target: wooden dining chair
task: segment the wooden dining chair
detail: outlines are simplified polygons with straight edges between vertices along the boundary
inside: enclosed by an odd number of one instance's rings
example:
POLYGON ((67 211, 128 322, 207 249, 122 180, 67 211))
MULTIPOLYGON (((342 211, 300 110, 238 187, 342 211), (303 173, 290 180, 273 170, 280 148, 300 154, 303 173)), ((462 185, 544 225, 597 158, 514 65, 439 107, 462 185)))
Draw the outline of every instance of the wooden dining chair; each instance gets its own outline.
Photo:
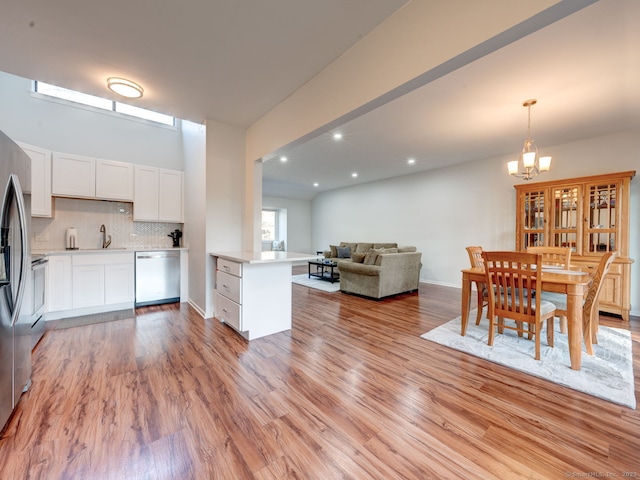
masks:
MULTIPOLYGON (((608 273, 613 262, 617 256, 619 252, 607 252, 602 257, 599 263, 583 302, 583 332, 591 331, 591 343, 597 343, 597 334, 599 323, 599 315, 598 300, 605 278, 608 273)), ((560 311, 567 311, 567 297, 563 294, 552 294, 548 296, 560 311)), ((587 342, 586 347, 587 353, 593 354, 592 346, 587 342)))
MULTIPOLYGON (((527 252, 542 254, 542 264, 549 266, 560 267, 566 269, 570 268, 571 252, 571 247, 538 246, 527 247, 527 252)), ((567 322, 566 299, 565 295, 565 305, 564 309, 554 302, 557 294, 548 295, 548 292, 542 292, 542 300, 550 301, 556 305, 556 315, 560 320, 560 330, 563 334, 567 332, 567 322)))
MULTIPOLYGON (((479 325, 482 316, 483 308, 488 305, 487 299, 488 297, 488 291, 485 283, 480 282, 476 282, 477 298, 477 314, 476 325, 479 325)), ((482 252, 483 250, 481 246, 468 246, 466 248, 470 261, 471 267, 480 267, 484 268, 484 260, 482 256, 482 252)))
POLYGON ((493 345, 496 327, 499 333, 503 333, 504 328, 517 331, 519 336, 526 333, 535 340, 535 359, 540 360, 540 337, 543 321, 547 322, 547 344, 553 348, 553 318, 555 314, 555 306, 550 302, 542 300, 540 296, 535 294, 541 283, 539 279, 542 269, 542 255, 525 252, 490 252, 484 251, 485 271, 486 282, 489 294, 488 298, 490 322, 488 345, 493 345), (505 319, 515 320, 515 325, 505 324, 505 319))
POLYGON ((527 247, 527 252, 541 254, 542 256, 542 262, 543 266, 548 265, 560 267, 569 269, 570 265, 571 253, 572 251, 570 247, 536 246, 527 247))

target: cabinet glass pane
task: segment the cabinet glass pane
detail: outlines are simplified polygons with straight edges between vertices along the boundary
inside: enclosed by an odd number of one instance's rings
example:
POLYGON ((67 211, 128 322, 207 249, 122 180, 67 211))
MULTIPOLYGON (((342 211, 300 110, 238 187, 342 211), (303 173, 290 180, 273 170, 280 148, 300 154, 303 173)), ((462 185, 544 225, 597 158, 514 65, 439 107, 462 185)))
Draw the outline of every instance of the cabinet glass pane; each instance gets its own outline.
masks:
POLYGON ((616 212, 618 184, 609 184, 593 185, 589 186, 589 197, 588 234, 587 238, 589 252, 601 252, 614 251, 618 249, 617 242, 617 216, 616 212))
POLYGON ((553 189, 553 202, 551 234, 551 246, 571 247, 574 252, 577 250, 577 227, 579 215, 579 190, 577 186, 558 188, 553 189))
POLYGON ((537 191, 535 192, 526 192, 524 195, 524 228, 527 229, 542 230, 544 227, 544 191, 537 191))
POLYGON ((521 248, 525 249, 530 246, 540 246, 544 245, 545 213, 545 190, 539 190, 537 191, 523 192, 523 201, 522 208, 525 210, 522 212, 523 224, 523 234, 522 236, 523 244, 521 248))

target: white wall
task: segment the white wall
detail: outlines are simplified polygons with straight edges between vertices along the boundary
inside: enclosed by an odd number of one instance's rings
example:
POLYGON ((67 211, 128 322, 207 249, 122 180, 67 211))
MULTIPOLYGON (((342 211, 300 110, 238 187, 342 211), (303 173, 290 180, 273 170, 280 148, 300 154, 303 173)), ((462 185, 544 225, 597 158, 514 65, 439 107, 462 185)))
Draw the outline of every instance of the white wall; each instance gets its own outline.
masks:
POLYGON ((47 100, 45 96, 31 93, 31 80, 0 72, 0 129, 14 140, 54 151, 69 153, 179 170, 183 170, 182 143, 181 129, 153 124, 123 115, 82 106, 75 106, 71 103, 53 99, 47 100))
POLYGON ((182 121, 182 133, 184 140, 184 182, 185 222, 184 237, 188 238, 189 254, 189 289, 188 293, 189 303, 204 316, 206 307, 206 267, 207 263, 206 240, 206 131, 205 125, 182 121))
MULTIPOLYGON (((468 265, 468 257, 464 248, 469 245, 480 245, 487 249, 515 249, 515 190, 512 185, 523 182, 509 176, 506 171, 507 158, 490 159, 323 193, 312 201, 312 250, 324 250, 330 245, 342 241, 396 242, 402 245, 414 245, 423 253, 421 281, 460 287, 460 270, 468 265)), ((551 171, 538 178, 542 181, 632 170, 638 168, 635 134, 622 133, 563 145, 545 147, 545 151, 554 156, 551 171)), ((640 178, 631 183, 631 212, 630 257, 637 261, 632 267, 631 295, 632 314, 640 315, 640 230, 640 178)))
POLYGON ((263 208, 271 208, 286 209, 287 213, 287 236, 285 244, 287 251, 302 253, 315 253, 316 249, 312 248, 311 231, 311 201, 272 197, 265 197, 261 200, 263 208))
POLYGON ((243 228, 243 213, 245 209, 245 130, 208 120, 206 124, 206 254, 206 278, 205 289, 207 318, 213 315, 213 294, 214 276, 213 261, 209 254, 213 252, 238 251, 242 250, 243 228))

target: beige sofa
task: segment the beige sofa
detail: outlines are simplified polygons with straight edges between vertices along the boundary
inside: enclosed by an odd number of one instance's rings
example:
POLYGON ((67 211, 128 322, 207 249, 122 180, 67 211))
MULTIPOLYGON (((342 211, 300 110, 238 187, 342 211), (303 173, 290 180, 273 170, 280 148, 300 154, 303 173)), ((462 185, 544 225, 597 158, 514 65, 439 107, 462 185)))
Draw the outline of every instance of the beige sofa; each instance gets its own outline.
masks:
POLYGON ((338 270, 340 274, 340 288, 342 292, 355 294, 377 299, 418 289, 421 264, 421 253, 416 251, 416 247, 399 247, 394 243, 354 243, 343 242, 338 246, 333 247, 325 253, 325 258, 336 261, 338 270), (346 259, 347 247, 351 255, 346 259))

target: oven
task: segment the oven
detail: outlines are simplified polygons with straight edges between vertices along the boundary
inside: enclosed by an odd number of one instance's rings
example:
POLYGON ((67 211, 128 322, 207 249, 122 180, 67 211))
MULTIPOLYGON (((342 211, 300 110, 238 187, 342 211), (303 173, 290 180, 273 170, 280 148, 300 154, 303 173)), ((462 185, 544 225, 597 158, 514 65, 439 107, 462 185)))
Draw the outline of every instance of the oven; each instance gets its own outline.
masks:
POLYGON ((44 316, 46 296, 45 288, 46 284, 46 269, 48 261, 47 257, 39 255, 33 255, 31 267, 32 271, 32 280, 31 284, 32 290, 32 323, 31 327, 32 349, 37 344, 44 334, 45 328, 45 321, 44 316))

